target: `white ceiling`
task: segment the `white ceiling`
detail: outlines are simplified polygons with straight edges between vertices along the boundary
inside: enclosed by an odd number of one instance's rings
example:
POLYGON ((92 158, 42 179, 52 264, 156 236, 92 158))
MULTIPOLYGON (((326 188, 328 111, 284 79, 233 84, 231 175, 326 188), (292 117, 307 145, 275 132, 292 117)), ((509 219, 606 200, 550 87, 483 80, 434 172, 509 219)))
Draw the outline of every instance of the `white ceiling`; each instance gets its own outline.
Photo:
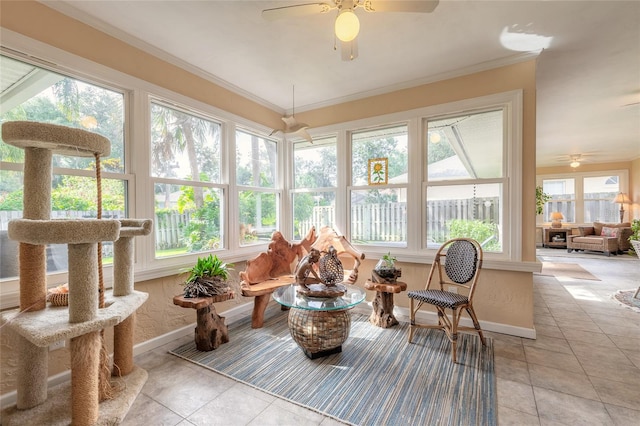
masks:
POLYGON ((501 37, 548 42, 548 47, 538 55, 537 94, 537 166, 567 165, 570 154, 583 154, 587 161, 595 163, 631 160, 640 157, 640 1, 470 1, 442 0, 433 13, 368 13, 358 8, 361 27, 358 37, 359 57, 351 62, 342 61, 340 51, 334 51, 333 23, 336 13, 300 17, 269 22, 260 17, 263 9, 314 1, 42 1, 47 5, 147 51, 195 72, 283 113, 292 111, 292 85, 295 85, 295 111, 302 111, 518 61, 537 53, 518 46, 521 51, 504 47, 501 37))

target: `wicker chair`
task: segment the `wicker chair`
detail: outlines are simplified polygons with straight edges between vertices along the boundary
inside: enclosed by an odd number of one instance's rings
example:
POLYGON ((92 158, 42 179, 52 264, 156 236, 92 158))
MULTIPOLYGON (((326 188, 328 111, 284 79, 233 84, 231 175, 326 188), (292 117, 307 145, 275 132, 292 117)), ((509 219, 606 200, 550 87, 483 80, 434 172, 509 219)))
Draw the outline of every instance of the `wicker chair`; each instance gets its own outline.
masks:
POLYGON ((483 260, 483 250, 477 241, 466 238, 457 238, 448 241, 441 246, 436 255, 430 271, 425 289, 407 292, 410 299, 410 314, 409 343, 411 343, 416 328, 431 328, 442 329, 446 334, 452 345, 452 361, 456 363, 457 340, 459 331, 477 331, 484 346, 486 343, 472 304, 473 296, 483 260), (438 314, 438 325, 422 324, 416 323, 416 313, 424 303, 434 305, 438 314), (458 326, 463 309, 467 311, 473 322, 475 328, 458 326), (468 289, 468 295, 459 294, 456 292, 446 291, 451 286, 468 289), (439 285, 439 289, 430 289, 432 280, 437 281, 439 285), (452 309, 451 319, 447 316, 446 309, 452 309), (438 278, 434 278, 437 271, 438 278))

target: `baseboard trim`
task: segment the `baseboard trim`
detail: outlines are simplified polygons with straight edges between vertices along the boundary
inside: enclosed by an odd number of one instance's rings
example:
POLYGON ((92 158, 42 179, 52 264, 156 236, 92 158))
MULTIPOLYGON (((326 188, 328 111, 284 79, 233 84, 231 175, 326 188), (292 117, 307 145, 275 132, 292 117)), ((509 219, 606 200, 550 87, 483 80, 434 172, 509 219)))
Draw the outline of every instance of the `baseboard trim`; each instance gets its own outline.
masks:
MULTIPOLYGON (((504 334, 530 339, 536 339, 536 332, 535 328, 528 328, 515 326, 506 324, 480 320, 480 325, 483 331, 489 331, 497 333, 504 334)), ((419 311, 416 315, 417 320, 437 324, 437 312, 419 311)), ((394 309, 394 314, 400 321, 410 322, 410 308, 396 307, 394 309)), ((466 317, 461 317, 460 324, 466 327, 473 327, 473 324, 470 318, 466 317)))
MULTIPOLYGON (((155 349, 177 339, 194 333, 195 322, 193 323, 172 331, 148 340, 135 345, 134 344, 133 352, 134 356, 142 354, 155 349)), ((253 308, 253 303, 246 303, 218 313, 220 316, 224 317, 227 325, 232 324, 242 318, 246 317, 247 313, 250 314, 253 308)))

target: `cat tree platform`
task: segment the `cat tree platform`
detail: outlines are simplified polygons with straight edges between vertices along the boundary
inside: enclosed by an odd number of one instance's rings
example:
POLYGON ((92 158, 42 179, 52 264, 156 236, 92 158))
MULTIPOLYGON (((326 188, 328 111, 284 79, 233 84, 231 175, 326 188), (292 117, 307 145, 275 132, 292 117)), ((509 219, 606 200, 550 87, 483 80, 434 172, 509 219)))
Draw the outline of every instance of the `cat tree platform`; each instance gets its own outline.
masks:
MULTIPOLYGON (((2 411, 3 426, 43 425, 52 426, 67 426, 71 424, 72 415, 71 410, 71 382, 66 382, 48 389, 47 401, 33 408, 26 410, 17 410, 15 406, 2 411)), ((115 398, 101 402, 99 415, 95 425, 99 426, 114 425, 122 422, 147 380, 148 374, 144 369, 136 366, 131 373, 126 376, 111 379, 114 388, 120 390, 115 398)))
POLYGON ((69 323, 69 312, 67 307, 61 307, 49 306, 43 310, 32 312, 24 312, 19 314, 18 310, 10 311, 2 314, 2 320, 3 324, 8 322, 9 327, 37 347, 46 347, 59 341, 83 335, 90 332, 117 325, 134 313, 148 298, 148 294, 143 292, 135 291, 129 295, 114 297, 111 291, 105 291, 105 303, 107 307, 98 310, 95 318, 81 323, 69 323))

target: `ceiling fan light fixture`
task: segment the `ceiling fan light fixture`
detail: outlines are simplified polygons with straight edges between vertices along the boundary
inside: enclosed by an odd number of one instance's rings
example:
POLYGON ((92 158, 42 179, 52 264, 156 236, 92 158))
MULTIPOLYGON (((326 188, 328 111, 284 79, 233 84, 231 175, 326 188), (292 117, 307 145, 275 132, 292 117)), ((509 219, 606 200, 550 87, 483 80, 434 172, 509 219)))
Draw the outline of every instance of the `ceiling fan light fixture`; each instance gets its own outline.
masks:
POLYGON ((580 162, 576 160, 574 160, 570 163, 570 167, 575 168, 579 167, 580 166, 580 162))
POLYGON ((433 144, 438 144, 441 140, 441 136, 439 132, 437 131, 433 131, 435 132, 429 132, 429 142, 433 144))
POLYGON ((359 33, 360 25, 357 15, 350 9, 344 9, 338 15, 335 22, 335 34, 338 39, 344 42, 349 42, 355 39, 359 33))

